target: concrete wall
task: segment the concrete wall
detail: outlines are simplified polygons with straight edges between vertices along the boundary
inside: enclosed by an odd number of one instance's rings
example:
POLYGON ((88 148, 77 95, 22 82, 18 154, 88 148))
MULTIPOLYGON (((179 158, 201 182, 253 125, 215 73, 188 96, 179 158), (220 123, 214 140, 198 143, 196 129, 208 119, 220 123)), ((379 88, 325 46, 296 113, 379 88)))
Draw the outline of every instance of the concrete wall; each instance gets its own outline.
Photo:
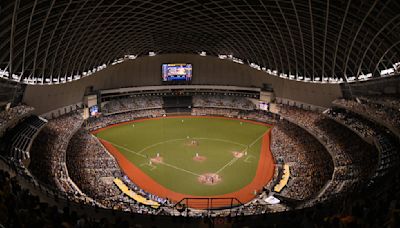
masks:
POLYGON ((61 107, 81 102, 84 94, 85 88, 89 86, 93 86, 95 90, 137 86, 161 85, 161 63, 189 63, 193 64, 193 75, 192 84, 213 85, 232 85, 250 87, 261 87, 263 83, 267 83, 272 84, 277 97, 280 97, 320 106, 328 107, 333 99, 341 96, 341 91, 339 85, 335 84, 323 84, 299 82, 285 79, 269 75, 264 72, 253 69, 246 65, 239 64, 209 56, 203 57, 198 55, 182 54, 170 54, 151 57, 142 57, 135 60, 129 60, 117 65, 107 67, 106 69, 76 81, 64 84, 54 85, 28 85, 25 91, 23 102, 36 108, 36 114, 42 114, 61 107))

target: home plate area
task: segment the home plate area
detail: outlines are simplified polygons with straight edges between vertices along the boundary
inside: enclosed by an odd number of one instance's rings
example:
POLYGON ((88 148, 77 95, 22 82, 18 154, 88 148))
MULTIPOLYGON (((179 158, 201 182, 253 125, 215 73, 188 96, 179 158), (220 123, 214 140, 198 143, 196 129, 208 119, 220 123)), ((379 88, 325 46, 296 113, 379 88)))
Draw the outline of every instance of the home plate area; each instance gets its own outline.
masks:
POLYGON ((198 177, 198 181, 203 184, 208 185, 214 185, 219 183, 222 179, 218 174, 214 173, 206 173, 204 174, 203 174, 198 177))

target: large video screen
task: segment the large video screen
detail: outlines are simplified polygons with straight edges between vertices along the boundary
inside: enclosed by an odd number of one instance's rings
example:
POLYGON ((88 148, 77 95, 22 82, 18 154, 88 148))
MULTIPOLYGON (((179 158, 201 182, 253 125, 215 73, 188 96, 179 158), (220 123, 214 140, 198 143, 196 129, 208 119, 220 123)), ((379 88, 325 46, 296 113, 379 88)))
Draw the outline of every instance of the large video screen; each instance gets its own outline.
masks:
POLYGON ((186 64, 162 64, 162 80, 166 82, 171 81, 191 81, 192 77, 192 64, 188 64, 184 63, 186 64))
POLYGON ((266 102, 264 102, 260 101, 259 104, 259 109, 262 110, 269 111, 269 104, 266 102))
POLYGON ((95 116, 97 115, 99 110, 97 105, 95 105, 91 107, 90 106, 89 111, 90 117, 95 116))

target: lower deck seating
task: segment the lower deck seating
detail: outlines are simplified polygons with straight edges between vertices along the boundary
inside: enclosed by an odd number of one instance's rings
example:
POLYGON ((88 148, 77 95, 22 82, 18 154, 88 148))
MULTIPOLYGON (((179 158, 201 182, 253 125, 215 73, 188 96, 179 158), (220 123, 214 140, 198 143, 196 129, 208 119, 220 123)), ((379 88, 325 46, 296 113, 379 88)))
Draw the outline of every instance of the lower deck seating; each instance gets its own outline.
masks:
POLYGON ((48 121, 44 119, 36 116, 30 116, 19 123, 11 130, 7 134, 5 140, 8 145, 6 145, 7 149, 9 152, 8 156, 15 158, 13 159, 22 160, 27 159, 31 156, 29 152, 33 141, 40 130, 44 127, 47 122, 48 121))

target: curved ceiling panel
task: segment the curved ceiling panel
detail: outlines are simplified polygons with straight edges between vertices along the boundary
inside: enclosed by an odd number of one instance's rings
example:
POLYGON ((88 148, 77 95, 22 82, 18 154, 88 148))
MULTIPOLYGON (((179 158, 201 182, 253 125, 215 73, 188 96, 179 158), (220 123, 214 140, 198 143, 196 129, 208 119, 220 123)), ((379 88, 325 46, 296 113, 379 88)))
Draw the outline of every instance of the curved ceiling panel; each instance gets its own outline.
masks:
POLYGON ((22 81, 29 79, 37 82, 68 81, 71 77, 103 64, 107 64, 127 54, 147 55, 150 50, 159 54, 168 53, 196 53, 204 51, 211 55, 230 54, 236 57, 288 75, 294 75, 295 79, 304 79, 304 75, 316 81, 325 78, 344 78, 369 73, 379 77, 380 70, 392 67, 395 62, 400 62, 400 1, 396 0, 233 0, 202 1, 198 0, 149 0, 145 1, 131 0, 0 0, 0 68, 9 72, 9 78, 22 81))

